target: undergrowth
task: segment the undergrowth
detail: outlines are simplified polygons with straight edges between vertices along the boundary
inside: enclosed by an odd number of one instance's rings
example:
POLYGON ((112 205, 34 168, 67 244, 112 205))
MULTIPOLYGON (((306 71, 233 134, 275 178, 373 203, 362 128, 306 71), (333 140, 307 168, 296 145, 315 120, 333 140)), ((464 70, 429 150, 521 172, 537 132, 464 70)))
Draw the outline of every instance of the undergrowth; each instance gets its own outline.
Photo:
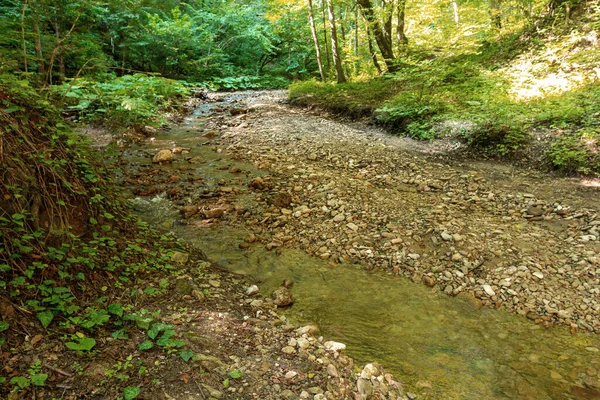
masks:
POLYGON ((135 74, 119 77, 109 76, 102 82, 86 78, 77 78, 60 86, 52 87, 56 94, 66 102, 68 110, 76 113, 78 120, 88 123, 92 122, 104 124, 113 129, 130 128, 139 129, 146 125, 158 125, 163 122, 158 116, 160 110, 177 109, 185 96, 189 94, 189 90, 183 82, 144 74, 135 74))
MULTIPOLYGON (((0 371, 0 397, 11 399, 36 397, 36 389, 46 385, 48 373, 57 370, 46 360, 14 362, 29 359, 29 353, 44 338, 65 358, 70 351, 80 359, 90 359, 110 336, 114 340, 127 340, 132 331, 148 331, 148 335, 159 350, 188 360, 193 356, 169 326, 160 323, 158 316, 139 308, 146 302, 166 294, 170 284, 168 278, 182 272, 174 267, 174 256, 183 245, 153 230, 133 217, 100 162, 92 154, 84 140, 73 133, 63 121, 59 111, 25 82, 11 75, 0 75, 0 359, 7 366, 0 371)), ((140 391, 138 386, 145 376, 114 376, 115 381, 130 383, 122 394, 124 398, 134 399, 140 391)), ((196 254, 195 259, 203 259, 202 254, 196 254)), ((107 374, 105 380, 114 379, 107 374)))

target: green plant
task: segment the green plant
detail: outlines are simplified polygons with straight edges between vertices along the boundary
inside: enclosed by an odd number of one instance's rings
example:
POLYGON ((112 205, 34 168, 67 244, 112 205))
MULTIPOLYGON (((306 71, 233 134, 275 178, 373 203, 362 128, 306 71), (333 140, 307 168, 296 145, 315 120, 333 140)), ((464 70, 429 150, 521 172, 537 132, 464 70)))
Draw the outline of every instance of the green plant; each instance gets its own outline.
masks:
MULTIPOLYGON (((9 325, 8 323, 4 321, 0 321, 0 332, 6 331, 9 327, 9 325)), ((0 336, 0 349, 6 340, 6 338, 2 336, 0 336)))
POLYGON ((138 387, 125 387, 123 391, 123 396, 124 400, 132 400, 137 398, 141 393, 141 389, 138 387))
POLYGON ((48 374, 40 373, 42 368, 41 361, 38 361, 29 367, 27 376, 18 376, 14 377, 10 380, 10 384, 14 385, 15 388, 19 390, 23 390, 27 388, 33 384, 35 386, 44 386, 46 381, 48 378, 48 374))
POLYGON ((172 329, 174 325, 159 323, 155 323, 147 330, 147 334, 150 339, 142 342, 139 347, 139 350, 148 350, 154 347, 155 344, 170 352, 175 349, 183 347, 186 343, 181 340, 174 339, 178 334, 172 329))
POLYGON ((91 351, 96 344, 96 340, 92 338, 87 337, 81 333, 77 333, 72 336, 73 341, 67 342, 65 344, 66 347, 72 350, 79 351, 91 351))

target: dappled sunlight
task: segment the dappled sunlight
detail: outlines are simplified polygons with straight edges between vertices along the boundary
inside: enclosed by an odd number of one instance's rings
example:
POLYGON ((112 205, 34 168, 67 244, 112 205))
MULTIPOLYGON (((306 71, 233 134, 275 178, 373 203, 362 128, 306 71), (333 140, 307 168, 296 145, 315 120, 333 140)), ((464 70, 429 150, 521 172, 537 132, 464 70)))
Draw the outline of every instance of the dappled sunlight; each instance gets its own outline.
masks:
POLYGON ((592 178, 581 179, 580 183, 582 186, 589 187, 600 188, 600 179, 592 178))
POLYGON ((596 31, 584 33, 576 32, 558 41, 547 41, 545 50, 541 55, 533 56, 532 51, 521 56, 503 72, 511 81, 511 86, 508 94, 516 101, 524 101, 563 93, 575 90, 600 79, 600 68, 585 67, 578 63, 579 58, 588 58, 595 55, 595 47, 598 43, 598 35, 596 31))

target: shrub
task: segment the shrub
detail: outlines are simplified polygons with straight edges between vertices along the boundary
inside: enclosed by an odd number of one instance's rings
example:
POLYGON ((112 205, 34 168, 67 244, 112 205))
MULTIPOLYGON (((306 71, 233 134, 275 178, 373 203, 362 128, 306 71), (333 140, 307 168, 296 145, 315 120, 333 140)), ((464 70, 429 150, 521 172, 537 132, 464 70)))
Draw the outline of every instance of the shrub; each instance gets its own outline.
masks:
POLYGON ((161 108, 177 107, 184 95, 188 94, 188 90, 183 83, 168 79, 142 74, 124 76, 101 83, 86 79, 78 79, 55 88, 56 92, 67 101, 68 109, 77 112, 80 119, 89 122, 101 122, 113 128, 120 127, 124 128, 131 127, 138 128, 157 121, 156 113, 161 108))

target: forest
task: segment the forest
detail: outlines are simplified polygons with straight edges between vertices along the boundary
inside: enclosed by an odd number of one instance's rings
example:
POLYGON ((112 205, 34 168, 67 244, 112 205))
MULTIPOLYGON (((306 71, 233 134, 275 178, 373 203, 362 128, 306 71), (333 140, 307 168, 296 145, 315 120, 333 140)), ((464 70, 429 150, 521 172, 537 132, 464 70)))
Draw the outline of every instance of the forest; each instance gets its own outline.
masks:
POLYGON ((357 342, 341 322, 329 328, 326 317, 310 313, 300 299, 302 286, 297 270, 241 277, 224 266, 232 259, 285 265, 298 249, 308 254, 303 263, 321 265, 317 280, 339 272, 333 281, 346 282, 338 270, 350 266, 419 284, 435 294, 459 297, 470 306, 497 309, 548 329, 562 329, 548 344, 567 331, 568 353, 581 360, 597 349, 600 309, 598 192, 600 169, 600 2, 585 0, 0 0, 0 398, 244 399, 375 399, 494 398, 501 392, 512 398, 600 398, 595 360, 579 375, 575 366, 528 363, 516 377, 502 369, 513 360, 485 367, 487 358, 474 367, 484 378, 502 370, 501 383, 457 389, 473 372, 454 377, 459 350, 437 343, 431 370, 370 353, 380 364, 366 364, 365 354, 328 339, 357 342), (537 375, 537 368, 549 368, 533 383, 521 377, 537 375), (294 295, 302 308, 294 315, 294 295))

